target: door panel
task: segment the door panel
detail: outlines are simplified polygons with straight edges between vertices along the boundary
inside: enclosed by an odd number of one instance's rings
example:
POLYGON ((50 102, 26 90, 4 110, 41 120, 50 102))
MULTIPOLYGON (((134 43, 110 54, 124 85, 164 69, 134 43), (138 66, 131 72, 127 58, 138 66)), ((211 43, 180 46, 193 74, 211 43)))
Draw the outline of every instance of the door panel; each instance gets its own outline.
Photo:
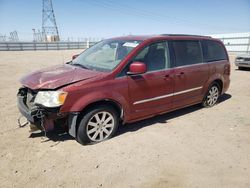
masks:
POLYGON ((133 107, 134 117, 138 118, 161 112, 170 110, 172 107, 172 96, 174 87, 173 80, 173 70, 164 70, 162 71, 150 72, 142 75, 132 76, 127 77, 128 81, 131 104, 133 107))
POLYGON ((194 103, 198 101, 202 100, 203 95, 202 90, 203 87, 208 78, 209 74, 209 68, 207 63, 200 63, 202 64, 190 65, 192 66, 179 67, 175 69, 174 80, 175 85, 174 87, 174 91, 175 93, 173 99, 173 108, 179 108, 179 107, 194 103))
POLYGON ((173 108, 178 108, 197 102, 201 101, 203 96, 202 89, 205 83, 208 79, 209 73, 209 68, 207 63, 202 63, 203 59, 200 41, 198 40, 179 40, 177 41, 171 41, 170 45, 172 53, 174 54, 173 63, 175 68, 174 73, 174 91, 173 104, 173 108))
POLYGON ((141 118, 161 112, 169 110, 172 108, 173 79, 173 70, 170 70, 170 61, 168 48, 168 44, 164 41, 160 41, 151 44, 145 47, 134 59, 134 61, 140 61, 145 63, 147 67, 147 71, 145 74, 134 76, 129 76, 128 79, 129 90, 131 105, 133 109, 134 118, 141 118))

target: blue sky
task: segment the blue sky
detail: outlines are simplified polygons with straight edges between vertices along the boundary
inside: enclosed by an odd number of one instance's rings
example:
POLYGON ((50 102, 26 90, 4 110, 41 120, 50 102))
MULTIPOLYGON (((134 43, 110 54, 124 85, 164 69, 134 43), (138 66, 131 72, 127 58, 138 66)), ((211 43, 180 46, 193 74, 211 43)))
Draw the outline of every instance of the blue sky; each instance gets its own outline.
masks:
MULTIPOLYGON (((64 39, 71 37, 75 39, 89 37, 104 37, 104 38, 123 35, 134 34, 148 34, 171 33, 204 34, 212 34, 242 32, 250 32, 250 0, 182 0, 128 0, 124 1, 120 0, 53 0, 53 4, 60 36, 64 39)), ((17 30, 20 38, 27 40, 32 40, 32 28, 41 29, 42 25, 42 0, 0 0, 0 34, 4 34, 8 35, 11 31, 17 30)))

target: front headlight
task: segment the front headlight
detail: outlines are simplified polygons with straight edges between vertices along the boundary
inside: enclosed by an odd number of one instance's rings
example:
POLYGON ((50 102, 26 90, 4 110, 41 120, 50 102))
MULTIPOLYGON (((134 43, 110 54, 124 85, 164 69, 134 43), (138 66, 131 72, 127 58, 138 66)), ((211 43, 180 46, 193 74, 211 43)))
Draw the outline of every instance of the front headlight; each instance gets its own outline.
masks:
POLYGON ((64 102, 67 96, 67 92, 61 91, 39 91, 36 96, 34 103, 36 104, 40 104, 46 107, 58 107, 65 103, 64 102))

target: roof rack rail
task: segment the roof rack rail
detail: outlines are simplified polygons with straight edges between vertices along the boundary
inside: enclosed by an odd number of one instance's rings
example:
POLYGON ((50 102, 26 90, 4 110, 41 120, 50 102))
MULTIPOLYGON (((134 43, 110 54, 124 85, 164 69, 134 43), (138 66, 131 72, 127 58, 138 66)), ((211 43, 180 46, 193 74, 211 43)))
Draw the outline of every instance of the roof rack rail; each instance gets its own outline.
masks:
POLYGON ((212 38, 209 36, 196 35, 186 34, 159 34, 162 36, 187 36, 200 37, 207 37, 212 38))

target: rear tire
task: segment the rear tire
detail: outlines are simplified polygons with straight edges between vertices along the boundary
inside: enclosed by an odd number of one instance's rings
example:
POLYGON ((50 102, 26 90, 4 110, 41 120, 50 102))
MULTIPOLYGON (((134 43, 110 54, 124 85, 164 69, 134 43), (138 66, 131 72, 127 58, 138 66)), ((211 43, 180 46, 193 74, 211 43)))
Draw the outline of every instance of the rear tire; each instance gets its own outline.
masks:
POLYGON ((218 101, 220 94, 221 89, 219 85, 217 83, 213 83, 209 88, 207 92, 205 97, 204 98, 202 104, 202 106, 207 107, 211 107, 215 105, 218 101))
POLYGON ((76 140, 83 145, 85 145, 91 143, 96 143, 104 141, 114 136, 117 130, 119 123, 118 113, 117 112, 113 107, 104 105, 100 105, 87 111, 84 115, 78 127, 76 140))

